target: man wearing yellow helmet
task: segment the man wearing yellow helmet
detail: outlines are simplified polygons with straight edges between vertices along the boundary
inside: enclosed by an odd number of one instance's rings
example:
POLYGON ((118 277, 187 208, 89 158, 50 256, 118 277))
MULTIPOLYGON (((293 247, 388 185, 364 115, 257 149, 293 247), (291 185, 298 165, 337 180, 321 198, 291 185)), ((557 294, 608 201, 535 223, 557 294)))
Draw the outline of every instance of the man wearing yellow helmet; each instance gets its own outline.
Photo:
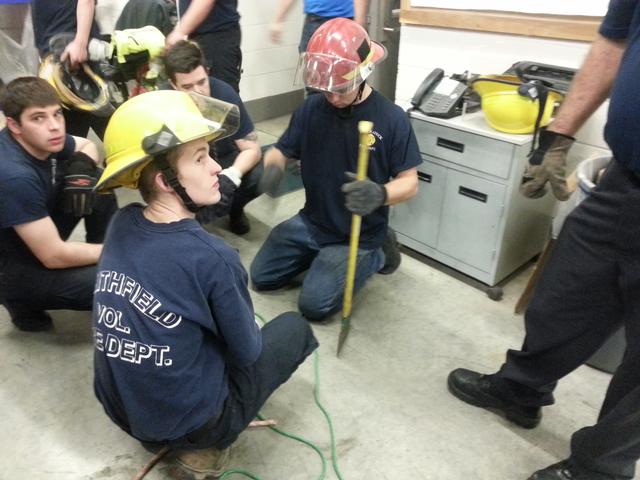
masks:
POLYGON ((262 154, 253 123, 240 97, 228 83, 210 76, 202 50, 195 42, 181 40, 166 51, 164 57, 165 72, 172 88, 180 91, 194 92, 237 105, 240 111, 240 124, 237 132, 213 145, 216 161, 224 168, 219 176, 222 201, 211 208, 203 209, 196 218, 204 224, 215 218, 229 214, 229 229, 234 233, 241 235, 249 232, 250 228, 249 220, 244 213, 244 207, 259 195, 258 185, 262 172, 261 158, 262 154))
POLYGON ((98 267, 94 305, 95 391, 107 414, 118 426, 152 450, 166 446, 178 451, 177 462, 188 474, 221 475, 231 445, 275 389, 285 381, 318 345, 307 323, 295 312, 281 314, 260 329, 256 324, 245 271, 236 250, 217 237, 205 231, 194 218, 199 208, 218 203, 220 166, 209 156, 209 142, 232 134, 237 127, 238 107, 202 96, 175 91, 153 91, 131 98, 116 110, 105 132, 107 166, 96 187, 107 190, 121 186, 139 189, 147 205, 135 204, 124 207, 113 218, 98 267))
POLYGON ((96 146, 88 140, 67 135, 61 107, 55 91, 45 80, 33 77, 21 77, 8 84, 2 98, 2 107, 7 118, 7 127, 0 131, 0 261, 0 296, 8 309, 14 324, 21 330, 36 331, 51 328, 52 322, 45 310, 58 309, 91 310, 95 273, 95 265, 102 250, 102 242, 108 221, 117 207, 115 197, 108 195, 93 199, 91 194, 98 168, 95 162, 98 158, 96 146), (73 229, 84 216, 88 243, 66 241, 73 229))

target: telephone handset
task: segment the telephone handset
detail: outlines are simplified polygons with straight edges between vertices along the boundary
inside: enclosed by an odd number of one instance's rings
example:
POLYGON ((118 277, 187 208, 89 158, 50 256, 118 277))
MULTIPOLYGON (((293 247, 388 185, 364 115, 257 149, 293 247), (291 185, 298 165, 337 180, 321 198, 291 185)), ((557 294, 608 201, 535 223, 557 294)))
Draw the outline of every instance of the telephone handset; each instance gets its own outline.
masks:
POLYGON ((467 85, 452 79, 444 77, 444 71, 440 68, 436 68, 426 77, 418 88, 411 101, 412 106, 427 115, 442 118, 450 118, 461 114, 461 107, 463 100, 463 95, 467 89, 467 85))

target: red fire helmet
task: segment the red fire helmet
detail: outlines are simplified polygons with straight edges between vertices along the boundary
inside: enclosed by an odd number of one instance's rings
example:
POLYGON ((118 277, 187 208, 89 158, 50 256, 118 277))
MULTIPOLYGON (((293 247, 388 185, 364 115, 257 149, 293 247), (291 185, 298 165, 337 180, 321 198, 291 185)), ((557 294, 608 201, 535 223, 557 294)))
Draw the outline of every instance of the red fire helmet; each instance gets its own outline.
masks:
POLYGON ((310 39, 306 51, 301 54, 296 76, 308 88, 334 93, 346 93, 355 89, 373 72, 375 65, 387 57, 387 52, 384 46, 371 40, 365 29, 353 20, 342 18, 335 18, 325 23, 319 27, 310 39))

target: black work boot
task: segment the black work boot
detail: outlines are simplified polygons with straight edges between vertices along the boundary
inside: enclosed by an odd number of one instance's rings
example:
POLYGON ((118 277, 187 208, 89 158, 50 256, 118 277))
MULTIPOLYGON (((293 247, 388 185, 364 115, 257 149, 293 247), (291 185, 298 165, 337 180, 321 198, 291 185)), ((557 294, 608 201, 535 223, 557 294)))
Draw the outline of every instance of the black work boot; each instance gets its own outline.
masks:
POLYGON ((448 379, 448 389, 454 396, 471 405, 481 407, 504 416, 512 422, 524 428, 535 428, 541 421, 541 407, 525 407, 505 398, 493 382, 491 375, 483 375, 473 371, 461 368, 450 372, 448 379))
POLYGON ((573 464, 570 460, 564 460, 536 472, 527 479, 530 480, 624 480, 625 477, 610 475, 597 472, 592 472, 573 464))
POLYGON ((248 218, 242 209, 238 212, 231 212, 229 215, 229 230, 233 233, 237 235, 244 235, 250 231, 250 223, 248 218))
POLYGON ((383 274, 390 274, 396 271, 402 261, 396 234, 391 228, 388 227, 385 240, 382 246, 382 249, 385 255, 385 263, 378 273, 383 274))
POLYGON ((34 332, 45 331, 51 329, 53 325, 52 320, 48 313, 42 310, 35 310, 18 303, 10 303, 5 300, 2 300, 2 305, 8 310, 12 322, 19 330, 27 332, 34 332))

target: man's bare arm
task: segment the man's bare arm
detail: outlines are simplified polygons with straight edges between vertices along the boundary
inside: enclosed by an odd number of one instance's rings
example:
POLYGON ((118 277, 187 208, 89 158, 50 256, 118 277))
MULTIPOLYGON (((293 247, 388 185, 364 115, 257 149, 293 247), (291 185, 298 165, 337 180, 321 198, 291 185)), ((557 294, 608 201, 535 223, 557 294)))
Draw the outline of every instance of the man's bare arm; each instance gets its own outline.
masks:
POLYGON ((15 226, 15 230, 18 235, 36 257, 46 268, 53 269, 69 268, 96 264, 102 251, 102 245, 77 242, 66 242, 61 238, 55 225, 49 216, 35 221, 15 226))
POLYGON ((257 135, 255 131, 253 131, 241 139, 235 140, 236 145, 240 151, 234 162, 233 166, 235 167, 244 175, 256 165, 259 163, 262 152, 259 144, 257 135))
POLYGON ((418 183, 417 168, 412 168, 401 172, 392 180, 384 185, 386 191, 387 199, 384 205, 394 205, 405 201, 415 196, 418 190, 418 183))
POLYGON ((185 39, 194 32, 211 11, 214 8, 216 0, 193 0, 185 12, 181 12, 182 15, 179 23, 166 38, 165 42, 167 47, 170 47, 179 41, 185 39))
POLYGON ((62 63, 68 59, 73 68, 77 67, 80 63, 86 62, 88 54, 87 49, 91 27, 93 22, 95 10, 95 0, 78 0, 76 11, 77 26, 76 30, 76 34, 73 41, 67 46, 61 56, 62 63))
POLYGON ((621 59, 626 47, 626 42, 608 39, 599 35, 593 43, 589 52, 582 66, 573 81, 568 94, 562 104, 553 122, 549 125, 548 130, 568 135, 573 136, 589 117, 604 101, 608 97, 619 68, 621 59))

